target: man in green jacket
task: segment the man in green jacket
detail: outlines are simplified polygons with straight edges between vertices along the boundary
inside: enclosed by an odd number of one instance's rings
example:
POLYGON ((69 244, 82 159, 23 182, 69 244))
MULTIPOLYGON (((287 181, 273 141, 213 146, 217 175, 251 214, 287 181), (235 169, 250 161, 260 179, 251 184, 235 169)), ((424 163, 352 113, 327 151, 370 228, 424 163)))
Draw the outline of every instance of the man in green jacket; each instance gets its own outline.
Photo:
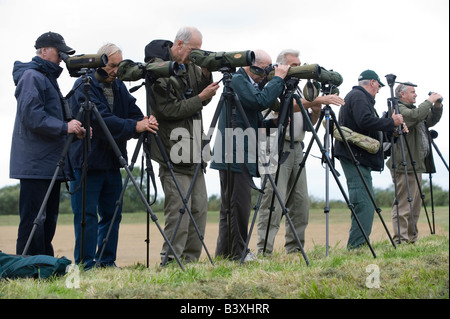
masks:
MULTIPOLYGON (((189 55, 193 49, 200 49, 202 44, 202 34, 195 27, 183 27, 178 32, 173 43, 166 40, 154 40, 145 47, 145 62, 174 61, 183 66, 175 77, 167 78, 158 78, 153 85, 152 89, 156 102, 152 107, 152 113, 158 121, 160 127, 158 134, 164 147, 165 153, 169 156, 177 182, 184 196, 186 196, 194 176, 194 172, 197 164, 203 161, 200 155, 203 130, 202 121, 202 109, 209 103, 219 87, 218 83, 213 83, 211 73, 207 70, 190 63, 189 55)), ((156 144, 152 142, 151 157, 159 163, 159 175, 165 196, 164 210, 165 222, 164 230, 167 238, 171 238, 180 215, 180 209, 184 208, 184 204, 168 166, 156 144)), ((199 259, 202 249, 202 244, 188 213, 184 214, 172 244, 176 254, 187 263, 199 259)), ((201 170, 197 175, 189 197, 188 205, 199 230, 203 236, 206 227, 207 205, 207 194, 204 174, 201 170)), ((163 260, 168 248, 167 243, 164 243, 160 254, 163 260)), ((175 256, 170 251, 169 260, 175 256)))
POLYGON ((405 158, 407 163, 407 176, 405 173, 402 155, 401 144, 395 142, 394 149, 396 170, 394 176, 393 161, 391 156, 387 162, 387 165, 390 169, 393 181, 397 183, 398 195, 398 215, 397 212, 397 206, 394 201, 392 208, 392 219, 394 235, 394 240, 400 243, 414 243, 417 239, 418 234, 417 223, 419 219, 422 202, 420 194, 420 189, 422 186, 422 173, 434 173, 435 169, 431 149, 431 140, 428 128, 438 123, 441 118, 443 109, 440 100, 442 95, 435 93, 431 94, 429 98, 417 107, 415 105, 417 95, 413 86, 403 84, 399 84, 395 91, 396 96, 399 100, 399 113, 403 115, 404 121, 409 130, 404 145, 405 158), (413 168, 406 144, 408 144, 411 157, 415 162, 415 168, 418 175, 419 184, 415 177, 413 168), (412 217, 408 196, 407 181, 409 186, 410 195, 412 199, 412 217))

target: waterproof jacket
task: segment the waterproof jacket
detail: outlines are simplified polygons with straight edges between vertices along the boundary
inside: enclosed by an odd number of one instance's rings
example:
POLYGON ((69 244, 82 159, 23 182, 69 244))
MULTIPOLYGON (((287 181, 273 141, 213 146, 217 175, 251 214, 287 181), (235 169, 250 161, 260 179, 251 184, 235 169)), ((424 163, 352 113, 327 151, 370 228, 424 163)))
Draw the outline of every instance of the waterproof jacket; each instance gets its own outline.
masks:
MULTIPOLYGON (((128 140, 139 136, 136 132, 137 121, 141 120, 144 117, 142 112, 136 104, 136 100, 128 91, 123 82, 117 79, 112 82, 112 86, 114 97, 113 110, 111 111, 107 100, 103 92, 103 88, 92 72, 87 75, 91 80, 89 88, 89 96, 90 100, 96 107, 111 134, 114 141, 107 140, 107 136, 101 127, 94 113, 90 111, 88 107, 83 107, 80 114, 80 107, 86 100, 84 92, 84 84, 79 85, 83 78, 78 78, 74 85, 75 92, 69 101, 72 108, 73 116, 77 117, 83 124, 86 128, 85 116, 90 116, 92 130, 91 149, 87 155, 88 161, 87 163, 90 170, 112 170, 121 168, 122 166, 117 155, 112 148, 112 143, 116 143, 123 157, 127 161, 127 152, 126 145, 128 140)), ((83 144, 86 140, 79 140, 71 144, 70 157, 70 162, 72 169, 81 169, 83 161, 85 157, 83 153, 83 144)))
MULTIPOLYGON (((434 107, 430 101, 426 100, 417 107, 414 105, 406 103, 400 100, 398 105, 399 107, 399 113, 403 115, 403 118, 409 132, 405 135, 407 140, 403 144, 407 166, 407 171, 412 174, 414 170, 409 154, 410 153, 415 163, 415 168, 417 173, 436 173, 431 147, 431 137, 428 128, 433 126, 438 123, 442 115, 443 107, 434 107), (424 151, 428 148, 428 152, 424 151), (408 150, 407 143, 409 147, 409 151, 408 150)), ((394 147, 394 151, 396 163, 396 172, 404 175, 404 169, 402 155, 401 144, 397 142, 394 147)), ((391 155, 386 164, 392 170, 393 159, 391 155)))
MULTIPOLYGON (((344 99, 346 103, 340 109, 338 122, 340 126, 344 126, 356 132, 373 138, 380 141, 380 145, 382 145, 383 133, 392 134, 395 129, 393 118, 379 118, 379 117, 374 107, 375 103, 375 99, 361 86, 354 86, 344 99)), ((376 171, 382 171, 384 167, 384 156, 382 146, 377 154, 372 154, 361 148, 353 144, 349 143, 351 150, 357 161, 362 165, 368 167, 376 171)), ((335 140, 334 149, 334 156, 338 158, 342 157, 352 160, 351 156, 348 153, 343 142, 335 140)))
MULTIPOLYGON (((13 78, 16 86, 15 95, 17 102, 17 109, 13 132, 10 159, 10 177, 18 179, 52 179, 55 172, 67 138, 68 125, 64 120, 62 97, 57 81, 63 69, 56 64, 36 56, 29 63, 15 62, 13 70, 13 78)), ((58 179, 62 181, 63 175, 60 169, 58 179)))
MULTIPOLYGON (((206 165, 201 155, 202 135, 204 137, 202 117, 202 108, 209 103, 211 99, 202 102, 198 96, 212 81, 212 77, 208 78, 204 76, 200 67, 190 63, 181 68, 176 76, 168 78, 159 78, 155 80, 150 90, 151 100, 156 100, 151 105, 151 111, 158 121, 159 125, 158 135, 163 145, 163 150, 171 161, 174 172, 193 175, 198 164, 202 162, 202 168, 206 165)), ((145 47, 145 61, 151 63, 163 61, 174 61, 171 50, 172 42, 165 40, 154 40, 145 47)), ((167 163, 153 137, 151 147, 152 159, 167 168, 167 163)))
MULTIPOLYGON (((218 127, 219 134, 216 137, 213 159, 211 164, 211 168, 219 170, 227 170, 228 163, 231 163, 231 172, 242 173, 241 163, 245 163, 251 176, 259 176, 257 166, 258 142, 258 136, 262 131, 258 129, 264 127, 261 111, 270 108, 274 108, 275 103, 283 91, 285 86, 284 80, 277 76, 272 78, 262 90, 255 88, 251 82, 249 77, 243 68, 240 68, 232 77, 230 84, 231 91, 235 93, 243 108, 246 117, 250 125, 250 129, 254 132, 255 139, 250 143, 248 138, 238 139, 245 144, 242 144, 233 139, 233 157, 226 154, 226 135, 225 131, 226 125, 226 115, 227 107, 224 105, 221 110, 218 127)), ((236 111, 236 116, 232 115, 232 127, 234 132, 237 133, 236 128, 246 130, 241 114, 236 111)), ((228 89, 225 86, 224 90, 228 89)))

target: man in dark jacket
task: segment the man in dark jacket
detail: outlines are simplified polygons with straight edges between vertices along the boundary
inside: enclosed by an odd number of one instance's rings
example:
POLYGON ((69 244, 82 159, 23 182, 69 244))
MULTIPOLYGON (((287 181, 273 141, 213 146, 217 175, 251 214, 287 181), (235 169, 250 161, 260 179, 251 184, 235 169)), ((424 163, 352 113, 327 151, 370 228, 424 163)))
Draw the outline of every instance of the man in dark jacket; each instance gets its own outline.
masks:
MULTIPOLYGON (((347 95, 344 100, 345 104, 340 108, 339 117, 339 124, 348 128, 358 133, 380 140, 384 132, 390 134, 394 133, 397 126, 403 124, 403 119, 401 115, 393 114, 391 118, 379 118, 374 106, 375 104, 375 97, 381 87, 384 86, 375 72, 371 70, 365 70, 359 77, 359 86, 355 86, 347 95)), ((344 143, 337 140, 335 142, 335 156, 339 159, 346 178, 348 189, 350 202, 354 205, 354 210, 364 232, 368 237, 371 233, 375 208, 367 192, 355 166, 346 150, 344 143)), ((349 143, 352 152, 356 159, 360 164, 359 168, 372 195, 373 191, 371 171, 382 171, 384 166, 384 157, 381 147, 377 154, 372 154, 357 146, 349 143)), ((365 239, 356 221, 352 215, 352 222, 347 245, 348 249, 356 248, 366 243, 365 239)))
POLYGON ((417 95, 413 86, 403 84, 399 84, 396 89, 396 96, 399 100, 399 112, 403 117, 409 131, 406 136, 406 140, 412 158, 415 162, 415 169, 418 176, 419 185, 414 174, 414 170, 406 147, 406 143, 403 144, 406 156, 407 170, 407 175, 405 175, 401 150, 400 143, 394 143, 394 149, 396 170, 394 179, 393 157, 388 158, 387 165, 390 169, 393 179, 397 183, 398 199, 398 215, 397 212, 397 204, 394 203, 392 207, 392 219, 394 234, 394 239, 402 243, 413 243, 417 240, 418 234, 417 223, 419 219, 422 205, 422 199, 420 195, 420 189, 422 186, 422 173, 435 173, 435 168, 430 145, 431 139, 428 129, 438 123, 441 118, 443 110, 440 100, 442 95, 434 93, 426 100, 417 107, 415 105, 417 95), (412 199, 412 217, 408 197, 408 184, 409 186, 409 194, 412 199))
POLYGON ((77 134, 81 139, 85 131, 80 122, 76 120, 65 121, 63 98, 58 85, 57 80, 63 70, 59 65, 61 61, 59 55, 60 51, 70 55, 76 51, 67 46, 62 36, 53 32, 47 32, 39 37, 35 42, 36 55, 31 62, 25 63, 16 60, 13 71, 13 78, 16 85, 15 96, 17 100, 17 110, 13 134, 10 161, 10 177, 20 179, 20 197, 19 201, 20 219, 17 242, 16 253, 22 254, 35 222, 37 227, 29 247, 25 254, 30 255, 44 254, 54 256, 51 242, 55 232, 59 210, 60 184, 64 177, 61 169, 47 202, 46 209, 40 221, 35 220, 42 205, 61 156, 68 134, 77 134))
MULTIPOLYGON (((159 78, 151 87, 157 102, 152 107, 152 113, 157 119, 160 125, 159 136, 164 147, 164 151, 170 158, 174 174, 182 193, 186 196, 193 180, 195 168, 203 161, 200 154, 203 131, 202 110, 216 93, 219 85, 212 82, 212 77, 209 71, 190 62, 189 55, 193 49, 200 49, 202 45, 202 34, 195 27, 183 27, 178 32, 173 43, 166 40, 156 40, 149 43, 145 49, 145 62, 174 61, 183 66, 176 76, 169 78, 159 78)), ((152 159, 159 163, 159 175, 165 196, 164 208, 165 224, 164 233, 171 239, 180 215, 180 209, 184 209, 183 202, 169 168, 156 144, 152 145, 152 159)), ((172 244, 177 256, 188 262, 198 260, 201 254, 202 246, 199 236, 188 214, 184 214, 172 244)), ((204 176, 204 172, 200 170, 197 175, 190 194, 188 205, 199 231, 203 235, 206 227, 207 207, 208 200, 204 176)), ((165 241, 161 251, 161 259, 165 257, 168 247, 165 241)), ((173 254, 169 252, 169 258, 173 258, 173 254)))
MULTIPOLYGON (((232 128, 226 127, 226 106, 221 111, 218 127, 219 132, 216 138, 213 161, 210 168, 219 170, 221 185, 221 203, 219 229, 216 250, 216 255, 236 260, 241 257, 247 238, 249 216, 251 209, 251 187, 247 179, 258 176, 257 157, 257 137, 262 126, 262 111, 272 107, 285 88, 284 78, 287 74, 289 67, 288 65, 275 66, 275 75, 261 91, 257 85, 262 82, 266 76, 265 71, 272 63, 271 57, 264 51, 255 49, 255 65, 241 68, 233 75, 230 84, 231 90, 235 93, 243 107, 245 115, 251 127, 246 129, 242 116, 237 112, 232 128), (231 205, 230 214, 231 222, 228 226, 228 182, 231 190, 230 199, 231 205), (233 128, 233 133, 237 137, 236 140, 227 138, 227 131, 233 128), (231 180, 227 180, 228 163, 230 162, 231 180), (229 247, 228 227, 230 227, 231 237, 231 247, 229 247), (243 137, 248 132, 248 138, 243 137), (241 163, 245 163, 244 168, 241 163)), ((254 253, 247 253, 246 260, 254 259, 254 253)))
MULTIPOLYGON (((85 270, 93 267, 97 261, 100 266, 115 266, 115 264, 122 207, 119 203, 119 209, 104 250, 102 260, 98 260, 113 217, 122 188, 121 163, 112 148, 97 120, 92 115, 92 132, 91 147, 86 159, 83 152, 83 141, 78 141, 72 144, 70 152, 70 161, 75 180, 71 182, 71 191, 77 190, 71 197, 72 207, 74 215, 75 241, 75 263, 84 265, 85 270), (85 161, 87 165, 85 209, 85 224, 84 239, 82 236, 83 187, 78 188, 83 182, 83 167, 85 161), (84 240, 83 251, 81 246, 82 238, 84 240)), ((92 80, 89 92, 89 99, 94 103, 119 149, 123 158, 127 159, 127 152, 126 148, 127 140, 138 137, 139 133, 147 131, 154 133, 157 128, 157 121, 152 117, 147 119, 136 104, 136 100, 128 91, 124 83, 116 78, 119 64, 123 58, 121 50, 116 45, 109 43, 99 49, 98 54, 107 54, 109 63, 102 69, 108 74, 108 78, 100 83, 91 71, 89 75, 92 80)), ((81 78, 74 83, 75 93, 70 100, 73 114, 78 114, 81 104, 86 101, 83 85, 79 86, 81 78)))

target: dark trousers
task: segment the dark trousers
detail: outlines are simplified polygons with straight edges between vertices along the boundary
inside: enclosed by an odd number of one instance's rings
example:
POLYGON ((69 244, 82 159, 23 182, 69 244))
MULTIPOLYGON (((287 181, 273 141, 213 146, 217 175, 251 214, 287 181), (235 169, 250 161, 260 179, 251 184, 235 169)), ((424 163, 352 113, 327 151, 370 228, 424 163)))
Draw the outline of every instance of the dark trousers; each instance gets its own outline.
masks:
MULTIPOLYGON (((86 182, 85 215, 85 220, 84 235, 82 228, 83 199, 82 186, 71 198, 71 202, 74 215, 75 245, 74 255, 76 264, 84 264, 85 270, 93 267, 98 259, 101 252, 111 224, 119 197, 122 189, 122 181, 119 169, 116 170, 94 171, 88 171, 86 182), (81 257, 81 245, 83 239, 83 254, 81 257)), ((119 233, 119 226, 122 215, 122 204, 120 204, 100 264, 102 266, 111 266, 115 265, 119 233)), ((81 170, 75 170, 74 174, 75 180, 71 182, 71 188, 72 192, 81 182, 81 170)))
POLYGON ((46 207, 40 219, 36 220, 37 217, 49 187, 51 180, 23 179, 20 182, 19 211, 20 221, 16 246, 16 254, 21 255, 25 248, 35 223, 38 224, 29 247, 26 253, 28 255, 47 255, 54 256, 54 251, 51 243, 55 233, 59 210, 60 194, 60 182, 55 182, 54 186, 48 199, 46 207))
POLYGON ((227 171, 219 171, 221 187, 221 203, 219 227, 219 233, 217 241, 216 256, 221 256, 235 260, 240 259, 248 236, 248 226, 251 207, 251 188, 241 173, 231 173, 230 181, 227 180, 227 171), (230 225, 228 225, 228 216, 227 212, 228 206, 228 195, 227 188, 228 182, 231 183, 231 193, 230 197, 231 201, 230 214, 230 225), (229 245, 228 226, 230 226, 231 238, 231 248, 229 245))
MULTIPOLYGON (((340 162, 346 178, 347 182, 349 197, 350 202, 354 205, 354 211, 366 236, 369 237, 372 230, 375 208, 367 191, 355 166, 351 160, 341 157, 340 162)), ((365 238, 356 220, 352 214, 351 217, 351 227, 349 233, 349 237, 347 245, 348 250, 349 249, 357 248, 367 243, 366 242, 365 238)), ((372 195, 374 197, 372 181, 371 169, 360 164, 359 168, 372 195)))

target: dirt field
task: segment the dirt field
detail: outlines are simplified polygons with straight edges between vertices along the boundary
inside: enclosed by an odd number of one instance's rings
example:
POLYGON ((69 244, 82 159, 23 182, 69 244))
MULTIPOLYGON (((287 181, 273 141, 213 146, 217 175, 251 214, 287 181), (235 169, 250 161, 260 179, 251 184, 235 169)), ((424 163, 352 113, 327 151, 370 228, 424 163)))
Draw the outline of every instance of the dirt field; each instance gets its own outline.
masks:
MULTIPOLYGON (((119 267, 133 265, 137 263, 146 264, 147 253, 146 236, 146 224, 122 224, 120 230, 118 252, 118 257, 116 263, 119 267)), ((74 233, 72 225, 60 225, 57 229, 53 243, 56 257, 66 256, 68 259, 73 260, 74 233)), ((325 245, 326 239, 326 233, 325 224, 311 224, 307 227, 305 249, 306 253, 316 245, 325 245)), ((17 226, 0 226, 0 250, 9 254, 14 254, 17 234, 17 226)), ((150 265, 160 264, 159 253, 163 242, 163 238, 155 224, 150 224, 150 244, 149 253, 150 265)), ((330 247, 345 247, 348 237, 349 224, 330 224, 329 235, 330 247)), ((211 256, 214 257, 216 243, 218 231, 218 223, 211 223, 207 225, 205 237, 205 244, 211 256)), ((374 222, 373 230, 370 238, 372 242, 390 239, 383 227, 381 222, 374 222)), ((284 244, 284 227, 281 227, 276 239, 275 244, 276 249, 282 249, 284 244)), ((426 236, 431 234, 427 223, 419 223, 419 235, 426 236)), ((257 236, 255 228, 251 236, 249 248, 255 251, 257 236)), ((444 233, 441 229, 437 227, 435 232, 439 235, 444 233)), ((202 258, 208 259, 204 250, 202 258)), ((391 225, 389 223, 389 231, 392 235, 391 225)))

